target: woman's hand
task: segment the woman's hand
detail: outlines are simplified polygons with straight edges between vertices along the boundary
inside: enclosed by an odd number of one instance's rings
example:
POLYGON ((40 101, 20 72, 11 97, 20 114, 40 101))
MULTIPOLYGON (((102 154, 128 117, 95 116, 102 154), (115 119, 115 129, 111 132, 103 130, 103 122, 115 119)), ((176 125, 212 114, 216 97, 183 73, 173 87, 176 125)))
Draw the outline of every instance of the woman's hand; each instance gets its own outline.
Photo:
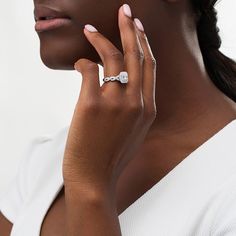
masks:
POLYGON ((75 69, 82 73, 82 86, 78 102, 75 108, 74 113, 69 132, 64 155, 63 170, 64 185, 77 187, 82 191, 87 189, 108 190, 114 190, 118 179, 120 175, 128 163, 133 157, 135 152, 144 139, 148 131, 156 116, 155 94, 156 72, 156 61, 153 55, 145 33, 138 29, 131 17, 126 16, 121 7, 119 10, 119 27, 123 49, 122 53, 107 39, 100 32, 90 32, 84 29, 86 37, 96 50, 100 56, 104 66, 104 76, 116 76, 122 71, 128 71, 129 80, 127 84, 122 84, 118 81, 114 82, 106 82, 100 88, 99 79, 99 69, 97 64, 87 59, 79 59, 75 64, 75 69))

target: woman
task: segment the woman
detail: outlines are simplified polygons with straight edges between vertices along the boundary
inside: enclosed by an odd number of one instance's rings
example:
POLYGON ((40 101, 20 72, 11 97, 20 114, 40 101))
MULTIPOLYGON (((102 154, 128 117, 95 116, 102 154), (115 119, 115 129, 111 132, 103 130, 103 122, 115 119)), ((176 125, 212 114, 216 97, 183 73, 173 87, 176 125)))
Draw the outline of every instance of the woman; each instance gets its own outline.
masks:
POLYGON ((122 1, 78 1, 74 0, 48 1, 35 0, 35 9, 36 27, 41 43, 41 57, 45 65, 53 69, 75 69, 81 73, 83 78, 80 96, 70 125, 51 137, 44 139, 39 138, 32 141, 16 177, 0 204, 2 213, 0 223, 0 235, 26 236, 77 235, 125 235, 129 236, 158 235, 198 235, 236 235, 236 178, 235 174, 236 162, 234 146, 236 132, 236 63, 219 51, 221 43, 217 26, 217 16, 214 6, 217 0, 149 0, 144 2, 140 0, 129 1, 124 6, 122 1), (97 63, 104 66, 104 76, 108 78, 100 89, 97 63), (115 77, 121 81, 108 81, 121 73, 124 77, 115 77))

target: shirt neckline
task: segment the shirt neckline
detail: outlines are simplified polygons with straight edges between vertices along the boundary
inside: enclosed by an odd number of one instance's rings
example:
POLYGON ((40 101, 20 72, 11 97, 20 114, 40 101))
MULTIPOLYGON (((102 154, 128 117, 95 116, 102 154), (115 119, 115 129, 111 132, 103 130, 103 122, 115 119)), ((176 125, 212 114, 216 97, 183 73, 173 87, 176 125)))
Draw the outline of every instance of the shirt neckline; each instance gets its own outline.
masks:
POLYGON ((176 172, 176 170, 184 166, 186 163, 191 161, 191 160, 194 156, 197 153, 207 146, 209 143, 213 141, 229 129, 234 125, 236 126, 236 118, 225 125, 223 128, 219 130, 213 135, 188 155, 178 164, 169 172, 159 181, 156 183, 141 196, 137 199, 129 206, 119 215, 119 219, 125 217, 123 216, 127 215, 130 209, 134 208, 139 205, 139 203, 149 195, 149 196, 153 194, 156 189, 158 188, 161 183, 165 181, 172 175, 176 172))

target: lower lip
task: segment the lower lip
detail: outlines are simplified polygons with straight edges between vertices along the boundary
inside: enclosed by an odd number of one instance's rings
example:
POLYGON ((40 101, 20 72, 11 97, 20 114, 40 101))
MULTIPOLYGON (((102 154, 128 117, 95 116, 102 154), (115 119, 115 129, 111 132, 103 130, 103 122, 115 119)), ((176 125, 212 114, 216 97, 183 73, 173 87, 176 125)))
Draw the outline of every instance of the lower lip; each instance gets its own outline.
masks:
POLYGON ((37 21, 35 25, 35 29, 37 32, 41 32, 51 30, 67 25, 71 23, 71 20, 66 18, 54 18, 56 19, 45 20, 41 20, 37 21))

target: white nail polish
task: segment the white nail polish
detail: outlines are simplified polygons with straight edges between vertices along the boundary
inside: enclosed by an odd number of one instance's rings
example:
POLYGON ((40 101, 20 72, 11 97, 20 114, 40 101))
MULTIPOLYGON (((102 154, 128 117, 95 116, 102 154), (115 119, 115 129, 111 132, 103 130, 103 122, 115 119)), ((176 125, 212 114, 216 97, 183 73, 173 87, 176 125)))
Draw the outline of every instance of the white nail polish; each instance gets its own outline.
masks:
POLYGON ((129 5, 128 4, 124 4, 123 7, 123 11, 125 15, 131 18, 132 16, 131 10, 129 5))
POLYGON ((139 30, 144 32, 144 28, 142 23, 141 22, 138 18, 135 18, 134 21, 136 25, 139 30))
POLYGON ((98 32, 98 30, 93 26, 89 24, 86 24, 85 27, 89 32, 98 32))

